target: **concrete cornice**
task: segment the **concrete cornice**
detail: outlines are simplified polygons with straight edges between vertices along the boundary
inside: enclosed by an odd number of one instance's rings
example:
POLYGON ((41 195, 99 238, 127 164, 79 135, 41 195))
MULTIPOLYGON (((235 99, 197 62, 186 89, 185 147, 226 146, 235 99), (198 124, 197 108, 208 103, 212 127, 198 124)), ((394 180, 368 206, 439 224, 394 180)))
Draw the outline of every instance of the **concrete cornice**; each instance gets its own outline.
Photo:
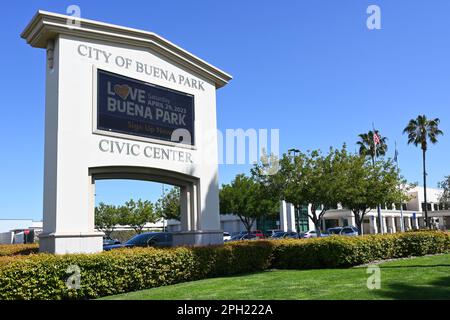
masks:
POLYGON ((86 19, 80 19, 65 15, 42 11, 38 11, 24 30, 21 35, 31 46, 39 48, 46 48, 48 41, 53 39, 60 34, 69 35, 98 40, 130 45, 150 49, 196 73, 214 82, 217 88, 224 86, 233 78, 230 75, 163 38, 154 33, 136 29, 119 26, 86 19), (75 20, 80 22, 79 26, 75 26, 66 22, 75 20))

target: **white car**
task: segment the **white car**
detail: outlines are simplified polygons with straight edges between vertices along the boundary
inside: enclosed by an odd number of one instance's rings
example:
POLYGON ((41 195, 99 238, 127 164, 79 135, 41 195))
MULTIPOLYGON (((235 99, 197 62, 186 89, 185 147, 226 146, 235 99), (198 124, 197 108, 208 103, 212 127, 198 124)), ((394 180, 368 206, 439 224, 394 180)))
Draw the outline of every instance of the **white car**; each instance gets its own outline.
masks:
POLYGON ((231 240, 231 235, 227 232, 223 232, 223 241, 225 242, 231 240))
POLYGON ((316 238, 317 236, 317 234, 315 230, 310 230, 300 234, 300 238, 316 238))

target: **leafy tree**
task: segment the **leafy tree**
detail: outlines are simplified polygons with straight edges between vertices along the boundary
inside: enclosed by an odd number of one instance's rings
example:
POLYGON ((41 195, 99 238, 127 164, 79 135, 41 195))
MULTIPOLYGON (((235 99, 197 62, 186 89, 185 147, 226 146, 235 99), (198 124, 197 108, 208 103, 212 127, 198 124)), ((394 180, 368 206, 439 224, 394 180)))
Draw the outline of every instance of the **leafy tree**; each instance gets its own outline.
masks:
POLYGON ((439 129, 440 118, 429 119, 424 115, 420 115, 415 119, 411 119, 406 127, 403 132, 404 133, 408 134, 408 144, 413 144, 416 146, 420 146, 422 150, 423 170, 424 197, 425 203, 424 214, 425 212, 425 221, 426 227, 430 227, 428 215, 427 200, 427 187, 426 178, 427 174, 426 169, 426 152, 428 148, 428 141, 435 145, 438 141, 438 136, 443 135, 443 131, 439 129))
POLYGON ((312 205, 308 216, 315 226, 316 232, 320 237, 320 223, 327 210, 336 205, 338 203, 336 186, 337 178, 334 167, 337 155, 339 155, 339 151, 332 149, 324 156, 319 150, 303 153, 299 151, 295 154, 284 155, 280 163, 280 175, 285 183, 282 193, 283 198, 288 202, 293 204, 297 211, 302 206, 312 205))
POLYGON ((278 203, 274 202, 265 192, 266 190, 264 186, 256 181, 253 177, 248 177, 243 174, 239 174, 232 180, 230 184, 223 184, 219 194, 220 198, 220 210, 221 214, 233 214, 239 217, 249 234, 251 232, 251 228, 257 219, 266 215, 277 212, 278 208, 278 203))
POLYGON ((446 209, 450 208, 450 175, 448 176, 446 176, 443 181, 438 184, 438 187, 443 189, 443 192, 439 200, 441 205, 446 209))
POLYGON ((398 175, 397 168, 391 160, 380 160, 373 163, 368 162, 363 156, 350 154, 345 152, 341 154, 339 166, 339 192, 338 196, 343 207, 347 208, 352 211, 355 218, 355 222, 361 235, 363 231, 363 222, 366 215, 368 213, 380 203, 401 203, 408 199, 406 187, 400 189, 399 185, 406 186, 406 182, 398 175))
POLYGON ((132 199, 128 201, 124 205, 120 207, 120 223, 123 225, 128 225, 135 230, 136 234, 141 234, 144 228, 147 223, 156 223, 160 218, 154 207, 153 203, 147 200, 143 202, 140 198, 137 202, 132 199))
POLYGON ((267 154, 264 149, 259 163, 255 163, 251 171, 251 176, 254 181, 260 185, 261 190, 264 194, 265 198, 277 203, 282 199, 281 192, 285 185, 285 182, 279 174, 280 165, 279 160, 273 153, 267 154))
POLYGON ((114 229, 119 222, 119 211, 117 207, 112 205, 107 205, 102 202, 95 208, 95 228, 105 233, 105 235, 109 238, 114 229))
POLYGON ((356 143, 359 147, 359 155, 366 156, 371 158, 373 164, 375 163, 375 159, 386 154, 388 148, 386 143, 387 139, 386 137, 381 137, 381 136, 378 130, 373 131, 369 131, 368 133, 359 134, 360 140, 356 143), (380 138, 380 143, 375 146, 374 135, 374 131, 380 138))
POLYGON ((155 205, 155 209, 158 215, 159 216, 167 220, 172 219, 180 221, 181 210, 180 207, 180 187, 173 187, 170 191, 160 198, 158 200, 155 205))

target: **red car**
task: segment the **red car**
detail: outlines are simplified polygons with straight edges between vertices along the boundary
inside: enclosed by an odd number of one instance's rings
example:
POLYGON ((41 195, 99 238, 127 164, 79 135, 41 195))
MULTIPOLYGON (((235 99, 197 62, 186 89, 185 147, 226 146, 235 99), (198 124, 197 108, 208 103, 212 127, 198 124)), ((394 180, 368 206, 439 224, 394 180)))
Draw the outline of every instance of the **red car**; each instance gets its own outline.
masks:
POLYGON ((263 238, 265 238, 265 236, 261 230, 253 230, 255 231, 251 231, 251 234, 256 236, 262 239, 263 238))

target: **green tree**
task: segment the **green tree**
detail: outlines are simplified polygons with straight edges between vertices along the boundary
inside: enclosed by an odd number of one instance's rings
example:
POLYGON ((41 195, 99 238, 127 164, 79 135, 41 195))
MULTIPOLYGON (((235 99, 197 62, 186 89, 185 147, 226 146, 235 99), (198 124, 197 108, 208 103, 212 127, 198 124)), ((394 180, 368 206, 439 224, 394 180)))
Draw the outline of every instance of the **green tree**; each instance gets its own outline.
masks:
POLYGON ((95 208, 95 228, 105 233, 106 237, 110 237, 111 233, 113 232, 117 224, 119 224, 119 211, 117 207, 112 205, 107 205, 102 202, 95 208))
POLYGON ((248 177, 243 174, 239 174, 232 180, 230 184, 223 184, 219 194, 220 198, 220 210, 221 214, 232 214, 238 216, 249 234, 253 225, 257 219, 266 215, 272 214, 278 210, 278 204, 271 199, 265 192, 266 190, 263 185, 259 183, 252 177, 248 177))
POLYGON ((430 226, 428 215, 427 200, 427 182, 426 175, 427 177, 426 166, 426 152, 428 148, 428 141, 435 145, 438 141, 438 136, 444 134, 439 128, 440 120, 437 118, 433 119, 429 119, 424 115, 420 115, 415 119, 411 119, 406 127, 403 132, 404 134, 408 134, 408 144, 413 144, 416 146, 420 146, 422 150, 423 170, 424 198, 425 204, 424 208, 425 218, 425 224, 428 229, 430 226))
POLYGON ((391 204, 396 203, 401 203, 408 199, 407 192, 407 187, 399 188, 399 185, 406 186, 406 182, 398 175, 397 168, 391 160, 379 160, 374 163, 370 163, 364 156, 355 155, 344 152, 341 155, 338 169, 340 178, 338 179, 339 189, 338 197, 342 206, 352 211, 360 234, 363 234, 363 222, 366 214, 381 203, 391 204))
POLYGON ((147 223, 156 223, 160 218, 154 207, 153 203, 147 200, 143 202, 140 198, 137 202, 132 199, 128 201, 124 205, 120 207, 120 223, 123 225, 128 225, 135 230, 136 234, 141 234, 144 228, 147 223))
POLYGON ((369 131, 368 133, 359 134, 360 140, 356 143, 359 147, 359 155, 370 157, 372 161, 372 164, 374 164, 376 159, 377 158, 386 154, 388 148, 386 143, 387 139, 386 137, 381 137, 381 136, 378 130, 373 131, 369 131), (380 139, 380 143, 375 146, 374 135, 374 131, 380 139))
POLYGON ((443 181, 439 182, 438 187, 443 189, 443 192, 439 199, 440 203, 446 210, 449 208, 450 208, 450 175, 448 176, 446 176, 443 181))
POLYGON ((155 205, 155 209, 158 215, 159 216, 167 220, 172 219, 180 221, 181 210, 180 207, 180 187, 173 187, 169 192, 164 194, 161 198, 159 198, 155 205))
POLYGON ((337 178, 334 167, 336 159, 335 158, 340 152, 331 148, 328 154, 323 156, 319 149, 306 153, 298 151, 294 154, 285 154, 280 162, 280 169, 279 174, 285 182, 282 193, 282 197, 288 202, 294 205, 297 212, 301 206, 311 206, 308 216, 314 224, 318 236, 320 236, 320 223, 327 211, 338 203, 336 186, 337 178))
POLYGON ((264 195, 264 198, 269 199, 273 202, 278 206, 279 202, 282 198, 281 191, 285 187, 285 182, 279 174, 280 164, 278 157, 273 154, 267 154, 265 150, 263 150, 262 155, 259 162, 254 164, 251 170, 251 176, 254 181, 260 185, 261 191, 264 195))

